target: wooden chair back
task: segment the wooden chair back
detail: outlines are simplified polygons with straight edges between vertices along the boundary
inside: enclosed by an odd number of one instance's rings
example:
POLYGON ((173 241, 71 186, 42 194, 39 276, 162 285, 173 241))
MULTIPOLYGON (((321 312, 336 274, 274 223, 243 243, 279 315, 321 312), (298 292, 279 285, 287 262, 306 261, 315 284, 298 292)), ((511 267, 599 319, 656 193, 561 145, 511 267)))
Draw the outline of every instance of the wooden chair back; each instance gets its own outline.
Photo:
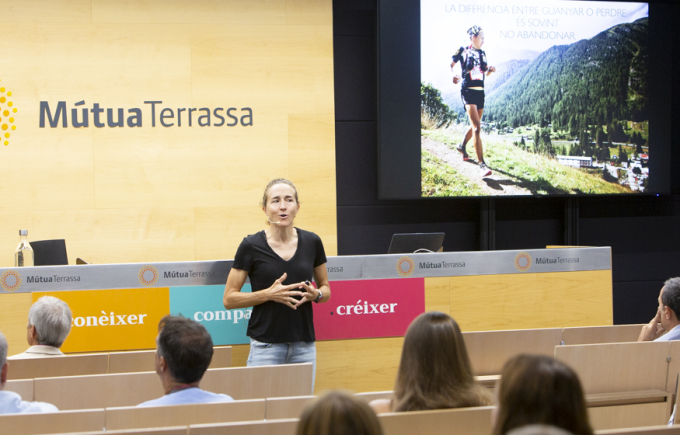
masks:
POLYGON ((21 379, 32 379, 40 377, 53 377, 87 375, 104 374, 108 373, 108 354, 104 353, 96 354, 68 355, 63 356, 39 358, 13 359, 9 360, 10 368, 8 374, 8 379, 12 380, 21 379))
POLYGON ((208 370, 200 384, 203 388, 213 392, 227 394, 237 400, 308 395, 312 394, 312 363, 292 364, 252 367, 238 367, 208 370))
POLYGON ((384 435, 411 435, 419 433, 431 435, 446 435, 455 434, 478 435, 490 435, 492 430, 492 406, 481 407, 426 411, 405 412, 382 414, 378 416, 383 429, 384 435))
POLYGON ((680 427, 672 426, 653 426, 649 427, 642 427, 618 429, 600 430, 596 431, 596 435, 667 435, 680 435, 680 427))
MULTIPOLYGON (((147 429, 134 429, 110 431, 79 432, 77 435, 189 435, 189 426, 182 426, 180 427, 166 427, 147 429)), ((57 435, 76 435, 74 434, 54 434, 57 435)))
POLYGON ((368 402, 379 399, 392 399, 393 395, 393 391, 382 391, 378 392, 368 392, 356 393, 355 395, 360 398, 368 402))
POLYGON ((0 431, 4 434, 21 435, 65 433, 72 432, 99 431, 103 430, 105 423, 105 409, 87 409, 89 410, 69 411, 62 411, 54 413, 5 414, 0 416, 0 431))
POLYGON ((615 343, 626 342, 636 342, 640 333, 641 329, 643 325, 639 324, 634 324, 630 325, 599 326, 583 327, 571 327, 563 328, 562 337, 562 342, 566 345, 593 344, 615 343))
POLYGON ((670 360, 668 368, 668 374, 666 388, 667 391, 674 392, 676 388, 676 381, 678 373, 680 373, 680 341, 669 341, 670 348, 669 352, 670 360))
POLYGON ((267 420, 282 419, 299 418, 305 408, 316 400, 317 396, 310 395, 308 396, 278 397, 266 399, 266 413, 265 417, 267 420))
POLYGON ((8 381, 5 385, 5 390, 14 392, 20 395, 24 401, 34 401, 34 379, 26 379, 24 380, 12 380, 8 381))
POLYGON ((166 426, 187 426, 193 424, 221 423, 239 421, 261 420, 265 419, 265 409, 266 405, 264 399, 258 399, 220 403, 211 403, 167 406, 149 407, 122 407, 106 409, 106 431, 140 428, 150 428, 166 426))
POLYGON ((667 381, 669 346, 669 342, 638 342, 632 343, 597 344, 566 346, 556 346, 554 353, 555 358, 565 363, 576 371, 586 394, 649 390, 665 390, 667 381))
MULTIPOLYGON (((70 409, 105 408, 128 406, 134 406, 145 401, 161 397, 164 393, 157 375, 153 372, 46 378, 35 379, 34 392, 34 400, 52 403, 61 410, 70 409)), ((201 388, 212 392, 226 394, 238 400, 307 395, 311 394, 312 363, 271 366, 227 368, 207 370, 200 384, 201 388)))
MULTIPOLYGON (((150 371, 154 371, 155 350, 148 350, 144 351, 109 352, 109 362, 108 373, 129 373, 150 371)), ((209 368, 224 368, 231 367, 232 357, 232 350, 231 346, 215 346, 212 359, 209 368)))
POLYGON ((463 335, 472 366, 474 374, 479 376, 500 374, 502 367, 507 360, 516 355, 526 353, 553 356, 555 346, 560 344, 562 336, 562 328, 553 328, 549 329, 540 329, 470 332, 464 332, 463 335))
POLYGON ((46 378, 35 379, 34 400, 52 403, 61 410, 74 409, 101 408, 128 406, 134 406, 145 401, 161 397, 164 393, 157 374, 153 372, 143 373, 115 374, 46 378))
POLYGON ((191 425, 189 431, 190 435, 270 435, 274 434, 279 435, 295 435, 299 419, 285 419, 283 420, 272 420, 252 422, 231 423, 216 425, 191 425))

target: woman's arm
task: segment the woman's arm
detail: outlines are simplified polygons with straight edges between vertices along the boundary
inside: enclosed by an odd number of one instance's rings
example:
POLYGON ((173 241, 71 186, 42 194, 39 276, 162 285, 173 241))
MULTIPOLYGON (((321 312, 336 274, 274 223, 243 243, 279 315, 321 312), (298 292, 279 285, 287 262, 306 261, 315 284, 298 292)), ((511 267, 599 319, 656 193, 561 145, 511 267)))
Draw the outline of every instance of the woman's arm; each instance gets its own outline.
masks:
MULTIPOLYGON (((457 85, 461 78, 460 76, 454 75, 453 78, 453 83, 457 85)), ((451 72, 454 73, 454 68, 457 63, 458 62, 454 61, 451 64, 451 72)))
POLYGON ((263 290, 250 292, 240 292, 245 282, 248 275, 247 271, 239 269, 232 268, 228 276, 223 299, 223 303, 226 309, 244 308, 261 304, 268 301, 275 301, 286 305, 295 310, 300 302, 292 297, 304 295, 304 292, 291 290, 297 288, 302 288, 305 284, 299 283, 288 285, 281 285, 286 278, 287 274, 285 273, 268 288, 263 290))

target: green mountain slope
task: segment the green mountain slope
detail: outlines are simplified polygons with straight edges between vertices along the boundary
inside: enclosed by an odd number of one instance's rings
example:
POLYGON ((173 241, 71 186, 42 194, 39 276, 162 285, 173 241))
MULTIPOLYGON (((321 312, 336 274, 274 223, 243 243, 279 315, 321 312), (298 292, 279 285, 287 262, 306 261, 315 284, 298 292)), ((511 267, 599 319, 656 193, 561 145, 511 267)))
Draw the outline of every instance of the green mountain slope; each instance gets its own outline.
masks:
POLYGON ((553 46, 517 72, 501 86, 487 94, 484 117, 486 121, 505 121, 512 126, 539 124, 546 125, 551 123, 556 128, 582 131, 593 125, 605 125, 611 123, 612 119, 639 121, 647 120, 647 101, 646 86, 648 50, 648 19, 644 18, 631 23, 618 25, 600 33, 591 39, 579 41, 571 45, 553 46))

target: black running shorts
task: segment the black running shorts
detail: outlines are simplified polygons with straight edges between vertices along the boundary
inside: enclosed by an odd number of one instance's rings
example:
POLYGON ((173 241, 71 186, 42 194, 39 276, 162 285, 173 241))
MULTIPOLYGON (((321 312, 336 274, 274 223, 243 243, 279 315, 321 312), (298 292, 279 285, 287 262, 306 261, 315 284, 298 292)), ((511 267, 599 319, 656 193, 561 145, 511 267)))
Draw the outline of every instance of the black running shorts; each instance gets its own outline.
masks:
POLYGON ((483 109, 484 105, 485 95, 484 90, 466 89, 461 90, 461 97, 463 105, 476 105, 478 110, 483 109))

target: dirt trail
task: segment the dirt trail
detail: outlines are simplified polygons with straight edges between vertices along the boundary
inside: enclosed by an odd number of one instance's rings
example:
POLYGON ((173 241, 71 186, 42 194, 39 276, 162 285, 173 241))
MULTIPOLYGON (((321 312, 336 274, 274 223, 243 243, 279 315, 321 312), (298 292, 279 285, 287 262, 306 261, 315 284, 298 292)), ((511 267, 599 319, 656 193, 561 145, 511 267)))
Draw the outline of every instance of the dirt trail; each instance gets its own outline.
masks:
POLYGON ((493 167, 489 167, 494 172, 488 177, 481 178, 480 171, 472 145, 468 144, 467 148, 470 155, 470 160, 463 161, 461 153, 454 149, 450 149, 447 145, 425 137, 421 137, 421 147, 444 161, 453 168, 472 182, 476 184, 489 196, 517 195, 532 195, 531 191, 517 185, 518 180, 498 173, 493 167))

